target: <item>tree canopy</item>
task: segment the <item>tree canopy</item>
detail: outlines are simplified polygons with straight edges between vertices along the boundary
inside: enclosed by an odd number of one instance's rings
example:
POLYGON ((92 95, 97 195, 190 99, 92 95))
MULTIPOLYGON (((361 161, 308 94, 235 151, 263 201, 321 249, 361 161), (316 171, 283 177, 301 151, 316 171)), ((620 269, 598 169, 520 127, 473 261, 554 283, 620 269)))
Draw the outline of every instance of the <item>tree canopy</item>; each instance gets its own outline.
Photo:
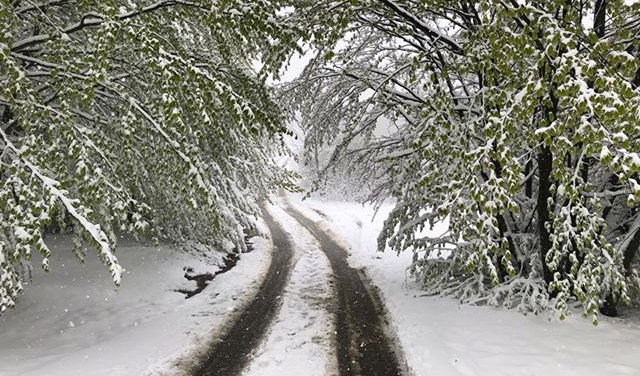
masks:
POLYGON ((299 80, 283 89, 283 96, 295 103, 303 118, 302 125, 307 133, 307 154, 326 144, 336 145, 329 164, 350 163, 368 180, 378 182, 369 199, 379 201, 391 196, 398 200, 379 239, 380 249, 411 250, 415 255, 412 271, 430 292, 456 296, 465 302, 499 304, 537 312, 550 305, 564 317, 570 303, 576 301, 595 322, 600 311, 614 315, 617 301, 629 301, 631 288, 638 285, 637 256, 640 243, 640 150, 638 40, 638 5, 627 5, 622 1, 524 1, 358 0, 349 2, 323 1, 298 6, 298 21, 308 30, 318 53, 299 80), (438 237, 423 236, 424 229, 441 220, 449 220, 449 232, 438 237))
POLYGON ((537 312, 551 305, 562 317, 575 301, 596 323, 598 313, 615 314, 617 302, 629 302, 640 281, 637 269, 640 240, 640 69, 640 6, 619 0, 380 0, 320 1, 164 0, 148 1, 0 0, 0 311, 13 305, 22 288, 20 266, 35 250, 44 256, 43 267, 47 269, 49 252, 43 234, 68 228, 76 235, 76 253, 82 260, 86 244, 95 247, 119 284, 122 271, 113 252, 118 231, 184 243, 194 241, 228 250, 244 248, 243 233, 254 226, 250 215, 257 213, 255 198, 289 182, 290 174, 271 163, 285 129, 285 114, 301 114, 307 156, 319 166, 318 149, 331 147, 326 169, 339 164, 361 169, 372 202, 394 197, 397 203, 379 239, 380 248, 414 252, 413 273, 429 292, 455 296, 464 302, 496 304, 537 312), (303 42, 318 53, 298 80, 279 88, 279 101, 265 82, 303 42), (438 237, 424 235, 424 229, 446 219, 450 230, 438 237))
POLYGON ((85 255, 85 246, 96 249, 118 285, 122 272, 115 255, 116 233, 127 233, 179 243, 196 242, 227 250, 244 248, 244 232, 253 228, 252 215, 257 213, 255 198, 288 181, 287 173, 275 167, 271 160, 285 130, 281 112, 264 81, 267 73, 276 71, 291 49, 296 49, 294 31, 281 20, 278 1, 236 1, 166 0, 146 1, 0 0, 0 311, 12 306, 22 289, 21 265, 36 251, 43 255, 42 267, 47 269, 50 252, 43 237, 46 232, 67 229, 75 234, 75 252, 81 260, 85 255), (261 73, 255 73, 252 64, 258 59, 265 64, 261 73))

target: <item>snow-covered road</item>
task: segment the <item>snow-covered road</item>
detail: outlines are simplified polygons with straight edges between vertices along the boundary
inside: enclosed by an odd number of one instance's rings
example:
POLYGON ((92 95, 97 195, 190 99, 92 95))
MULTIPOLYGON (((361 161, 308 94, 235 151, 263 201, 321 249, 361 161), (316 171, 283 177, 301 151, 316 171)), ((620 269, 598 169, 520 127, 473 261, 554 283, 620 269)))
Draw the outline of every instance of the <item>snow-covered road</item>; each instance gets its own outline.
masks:
POLYGON ((264 376, 297 375, 313 376, 336 375, 337 365, 333 343, 335 338, 333 315, 333 282, 331 268, 316 239, 298 223, 279 207, 273 205, 270 209, 273 216, 289 235, 294 255, 293 268, 289 284, 286 286, 282 301, 282 307, 273 324, 268 335, 256 350, 253 359, 245 371, 243 376, 264 376))
POLYGON ((290 275, 292 256, 292 248, 286 235, 267 211, 263 209, 263 216, 270 231, 273 247, 271 262, 266 275, 253 299, 239 312, 231 323, 216 334, 216 338, 203 356, 201 362, 191 373, 198 376, 237 375, 244 367, 250 354, 259 343, 269 327, 280 305, 281 297, 290 275))
POLYGON ((272 206, 269 210, 274 216, 265 211, 264 217, 271 233, 274 249, 270 268, 256 296, 236 318, 229 331, 221 335, 209 351, 195 374, 201 376, 224 376, 237 374, 252 357, 245 375, 287 375, 302 372, 306 375, 338 374, 342 376, 397 376, 405 373, 398 347, 389 332, 381 299, 362 273, 348 265, 346 251, 312 221, 291 206, 286 206, 286 214, 280 207, 272 206), (268 329, 269 333, 260 347, 255 348, 268 329), (272 324, 275 312, 281 305, 276 322, 272 324), (295 266, 291 261, 291 254, 295 254, 295 266), (282 230, 289 232, 288 240, 282 230), (290 275, 291 279, 284 290, 290 275))
POLYGON ((314 222, 289 205, 286 211, 316 237, 328 258, 335 274, 336 286, 336 301, 335 310, 338 365, 340 375, 402 375, 404 368, 399 346, 394 341, 394 335, 386 324, 385 311, 383 303, 377 292, 370 284, 364 273, 350 266, 347 261, 348 252, 333 239, 314 222))

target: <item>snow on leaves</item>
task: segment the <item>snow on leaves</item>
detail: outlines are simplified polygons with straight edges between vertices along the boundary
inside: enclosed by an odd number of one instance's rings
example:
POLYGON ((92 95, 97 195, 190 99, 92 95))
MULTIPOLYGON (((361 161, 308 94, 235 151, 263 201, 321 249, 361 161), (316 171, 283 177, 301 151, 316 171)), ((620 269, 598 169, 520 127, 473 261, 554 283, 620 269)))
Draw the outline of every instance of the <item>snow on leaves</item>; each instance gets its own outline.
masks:
POLYGON ((179 244, 194 241, 227 250, 244 248, 245 231, 254 231, 251 215, 257 213, 255 198, 286 182, 288 176, 273 165, 272 156, 277 147, 274 136, 285 131, 280 111, 262 77, 250 70, 252 59, 268 60, 264 71, 276 71, 291 49, 296 49, 293 31, 276 11, 280 7, 273 2, 156 0, 144 1, 25 2, 1 0, 0 5, 0 201, 0 311, 12 306, 22 289, 21 265, 31 260, 33 248, 43 256, 42 266, 47 269, 49 253, 43 234, 71 229, 78 258, 84 259, 87 246, 96 249, 118 285, 123 273, 115 255, 116 232, 164 239, 179 244))
POLYGON ((640 234, 634 224, 640 214, 637 203, 640 142, 637 43, 630 28, 640 8, 616 2, 585 1, 577 8, 564 2, 498 1, 361 1, 346 3, 324 1, 300 11, 319 53, 300 80, 287 89, 297 92, 307 134, 309 154, 324 143, 337 145, 331 162, 358 164, 375 185, 370 199, 381 200, 392 194, 397 200, 397 208, 390 214, 379 240, 380 249, 412 250, 415 255, 412 270, 430 292, 453 295, 468 303, 487 302, 538 312, 551 304, 563 317, 574 300, 597 322, 598 312, 630 299, 630 288, 639 281, 633 267, 637 265, 640 234), (447 218, 450 232, 437 238, 421 237, 421 229, 447 218), (586 25, 596 6, 603 6, 606 17, 586 25), (347 133, 336 144, 334 136, 338 131, 347 133), (365 90, 372 90, 365 101, 360 100, 365 90), (389 123, 383 130, 377 118, 389 123))

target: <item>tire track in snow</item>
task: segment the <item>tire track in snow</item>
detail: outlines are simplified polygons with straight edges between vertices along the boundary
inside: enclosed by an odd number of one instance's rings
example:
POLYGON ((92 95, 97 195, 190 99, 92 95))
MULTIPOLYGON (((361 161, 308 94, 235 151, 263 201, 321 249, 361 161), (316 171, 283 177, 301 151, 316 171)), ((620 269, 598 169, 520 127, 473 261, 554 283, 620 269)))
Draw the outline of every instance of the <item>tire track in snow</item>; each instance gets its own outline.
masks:
POLYGON ((282 306, 266 338, 255 352, 255 356, 242 374, 246 376, 272 376, 289 375, 322 376, 337 374, 337 364, 335 360, 333 312, 334 293, 331 283, 333 273, 326 255, 321 250, 318 241, 305 229, 279 207, 270 206, 268 210, 289 235, 294 253, 294 264, 292 273, 282 298, 282 306))
POLYGON ((346 251, 312 221, 290 205, 287 205, 286 211, 318 239, 323 250, 329 259, 332 268, 336 275, 335 284, 337 295, 336 330, 337 354, 339 372, 341 376, 392 376, 404 374, 406 369, 397 352, 399 348, 387 334, 387 326, 384 320, 384 311, 382 302, 375 289, 368 285, 358 271, 348 265, 346 251))
POLYGON ((254 298, 242 311, 228 329, 218 340, 213 343, 193 375, 198 376, 227 376, 238 375, 247 363, 250 354, 263 338, 281 304, 281 296, 291 273, 292 250, 286 234, 263 207, 262 214, 271 234, 273 245, 272 259, 267 273, 254 298))

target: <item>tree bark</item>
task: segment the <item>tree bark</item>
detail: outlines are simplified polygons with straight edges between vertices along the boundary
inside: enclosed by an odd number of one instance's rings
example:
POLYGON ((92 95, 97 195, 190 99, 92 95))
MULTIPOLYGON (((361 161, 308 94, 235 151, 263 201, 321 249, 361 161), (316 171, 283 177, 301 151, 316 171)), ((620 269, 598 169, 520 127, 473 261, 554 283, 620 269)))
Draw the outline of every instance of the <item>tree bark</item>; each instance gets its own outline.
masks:
POLYGON ((544 280, 548 285, 553 279, 552 274, 546 262, 546 256, 552 245, 550 238, 550 232, 546 229, 546 224, 550 219, 548 200, 551 196, 550 190, 551 184, 552 160, 552 154, 549 147, 543 146, 537 156, 539 175, 539 186, 537 198, 537 206, 538 220, 537 222, 539 238, 540 252, 544 280))
POLYGON ((605 35, 606 17, 606 12, 607 0, 597 0, 595 4, 594 15, 594 30, 596 34, 601 38, 605 35))
POLYGON ((623 256, 623 264, 625 269, 625 273, 629 276, 631 272, 631 268, 633 261, 634 261, 640 247, 640 228, 635 230, 635 232, 632 238, 624 251, 623 256))
POLYGON ((526 163, 525 168, 525 176, 529 177, 525 183, 525 194, 527 198, 532 198, 533 196, 533 175, 529 176, 531 172, 532 168, 532 161, 530 160, 526 163))

